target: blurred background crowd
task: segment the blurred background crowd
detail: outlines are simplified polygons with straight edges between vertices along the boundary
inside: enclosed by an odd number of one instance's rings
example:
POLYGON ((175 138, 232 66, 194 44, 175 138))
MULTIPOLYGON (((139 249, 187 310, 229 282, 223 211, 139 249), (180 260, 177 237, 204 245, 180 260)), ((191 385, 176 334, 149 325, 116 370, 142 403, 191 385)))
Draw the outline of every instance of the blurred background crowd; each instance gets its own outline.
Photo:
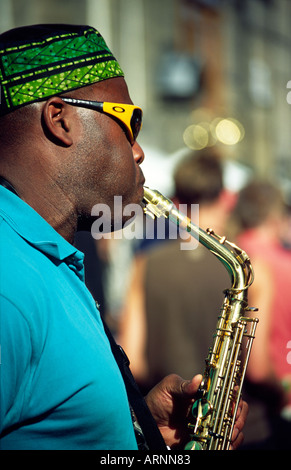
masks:
MULTIPOLYGON (((291 0, 49 0, 0 0, 0 32, 21 25, 47 22, 90 24, 101 31, 124 71, 133 102, 144 109, 144 122, 139 141, 146 155, 143 167, 148 186, 157 189, 179 204, 199 204, 199 225, 205 229, 209 226, 221 235, 225 235, 249 253, 255 270, 255 282, 249 291, 249 304, 259 308, 258 316, 260 320, 248 370, 244 393, 250 405, 249 419, 245 431, 245 448, 276 449, 291 448, 291 112, 291 31, 290 26, 291 0)), ((121 236, 95 240, 90 233, 79 233, 75 243, 86 255, 86 281, 104 316, 129 356, 134 374, 144 391, 167 373, 175 372, 187 378, 202 372, 223 298, 223 290, 229 287, 229 278, 221 263, 201 246, 194 250, 181 250, 177 240, 149 240, 127 236, 125 231, 121 236)))

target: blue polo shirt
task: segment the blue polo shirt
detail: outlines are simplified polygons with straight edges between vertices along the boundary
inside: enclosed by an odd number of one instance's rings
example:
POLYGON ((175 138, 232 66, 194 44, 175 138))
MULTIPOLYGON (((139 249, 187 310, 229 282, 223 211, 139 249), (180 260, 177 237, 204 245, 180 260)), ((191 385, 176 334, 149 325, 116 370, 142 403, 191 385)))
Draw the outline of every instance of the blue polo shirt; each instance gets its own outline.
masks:
POLYGON ((22 200, 0 185, 0 337, 1 341, 0 390, 0 449, 58 450, 131 449, 137 448, 126 392, 122 378, 111 351, 96 305, 84 282, 83 254, 61 237, 44 219, 22 200))

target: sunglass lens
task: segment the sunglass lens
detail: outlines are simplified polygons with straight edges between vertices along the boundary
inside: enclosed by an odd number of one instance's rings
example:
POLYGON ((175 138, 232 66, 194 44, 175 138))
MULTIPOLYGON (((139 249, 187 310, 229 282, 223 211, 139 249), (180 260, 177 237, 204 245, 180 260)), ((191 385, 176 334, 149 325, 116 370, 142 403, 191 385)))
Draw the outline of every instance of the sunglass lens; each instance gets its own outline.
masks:
POLYGON ((140 131, 142 124, 142 111, 138 109, 135 109, 132 116, 131 121, 131 127, 133 135, 134 141, 135 141, 140 131))

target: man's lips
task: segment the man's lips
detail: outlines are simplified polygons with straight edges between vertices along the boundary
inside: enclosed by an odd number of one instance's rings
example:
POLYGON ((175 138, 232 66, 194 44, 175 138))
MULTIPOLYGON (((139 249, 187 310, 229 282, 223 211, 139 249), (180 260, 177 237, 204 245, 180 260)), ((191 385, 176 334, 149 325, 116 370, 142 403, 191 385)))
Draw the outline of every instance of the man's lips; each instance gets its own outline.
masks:
POLYGON ((139 180, 138 186, 143 188, 144 185, 146 180, 145 179, 144 175, 143 174, 141 170, 140 178, 140 182, 139 180))
POLYGON ((138 195, 140 199, 140 203, 142 202, 144 194, 144 186, 145 182, 145 178, 142 174, 142 176, 138 184, 138 195))

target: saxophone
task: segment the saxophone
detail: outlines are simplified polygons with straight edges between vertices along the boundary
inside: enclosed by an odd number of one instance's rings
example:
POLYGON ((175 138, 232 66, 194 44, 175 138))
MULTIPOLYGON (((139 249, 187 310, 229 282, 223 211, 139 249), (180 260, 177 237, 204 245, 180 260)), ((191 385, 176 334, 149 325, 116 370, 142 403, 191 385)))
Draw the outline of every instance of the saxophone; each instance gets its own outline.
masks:
POLYGON ((189 441, 184 450, 228 450, 231 443, 231 438, 242 390, 243 383, 254 337, 258 319, 246 315, 246 312, 254 312, 258 309, 248 307, 247 292, 254 279, 253 269, 248 255, 241 249, 223 237, 219 236, 211 229, 203 230, 197 226, 185 215, 176 209, 173 202, 157 191, 144 187, 143 209, 145 214, 153 218, 162 216, 171 220, 194 237, 220 260, 229 273, 232 283, 231 288, 224 290, 225 295, 213 337, 213 343, 206 359, 206 364, 201 384, 198 391, 197 396, 188 417, 189 441))

